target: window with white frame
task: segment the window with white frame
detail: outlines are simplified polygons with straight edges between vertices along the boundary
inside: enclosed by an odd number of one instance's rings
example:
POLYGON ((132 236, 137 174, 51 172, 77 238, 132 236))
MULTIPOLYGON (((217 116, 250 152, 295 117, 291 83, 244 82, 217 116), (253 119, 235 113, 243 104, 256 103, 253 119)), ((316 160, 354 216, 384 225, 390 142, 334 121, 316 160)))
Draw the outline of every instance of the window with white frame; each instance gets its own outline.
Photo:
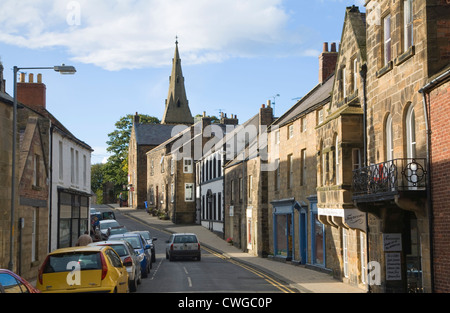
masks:
POLYGON ((413 41, 413 0, 404 0, 403 2, 404 14, 404 51, 406 51, 414 44, 413 41))
POLYGON ((354 170, 358 169, 362 167, 361 162, 361 152, 359 148, 353 148, 352 151, 352 169, 354 170))
POLYGON ((253 188, 253 177, 254 176, 250 175, 248 177, 248 202, 250 203, 252 202, 251 198, 252 200, 253 188))
POLYGON ((384 161, 388 161, 393 160, 393 130, 392 117, 390 114, 386 120, 386 127, 385 131, 386 141, 385 147, 386 145, 386 160, 384 161))
POLYGON ((75 160, 74 149, 72 148, 70 149, 71 165, 71 182, 72 184, 75 183, 75 160))
POLYGON ((63 149, 63 145, 62 141, 59 141, 59 179, 62 180, 63 180, 63 149))
POLYGON ((194 184, 192 183, 185 183, 185 200, 186 202, 190 202, 194 201, 194 184))
POLYGON ((324 110, 323 108, 317 111, 317 123, 318 125, 322 123, 324 119, 324 110))
POLYGON ((301 130, 302 132, 306 132, 307 130, 307 122, 306 117, 302 117, 301 120, 301 130))
POLYGON ((39 187, 39 173, 40 169, 39 168, 40 159, 39 155, 35 154, 33 160, 33 186, 39 187))
POLYGON ((335 165, 336 176, 335 174, 336 180, 336 185, 340 185, 341 184, 340 165, 340 157, 339 142, 339 138, 336 134, 335 145, 335 165))
POLYGON ((411 158, 411 159, 416 157, 416 140, 415 129, 416 131, 415 122, 415 117, 414 106, 411 105, 408 110, 406 117, 406 137, 407 147, 407 158, 411 158))
POLYGON ((276 169, 275 170, 275 186, 275 190, 280 190, 280 181, 281 179, 280 174, 281 176, 280 169, 280 159, 276 159, 275 162, 276 169))
POLYGON ((343 259, 344 275, 345 277, 349 277, 348 268, 349 264, 348 263, 348 232, 346 228, 343 228, 342 231, 343 237, 342 235, 343 254, 343 259))
POLYGON ((346 66, 342 67, 342 98, 346 98, 347 94, 346 92, 347 88, 346 75, 347 75, 346 71, 346 67, 344 67, 346 66))
POLYGON ((32 224, 31 243, 31 262, 35 262, 37 259, 38 235, 37 237, 37 217, 38 215, 37 208, 33 208, 32 211, 32 224))
POLYGON ((174 161, 173 156, 170 160, 170 174, 173 175, 174 173, 174 161))
POLYGON ((301 185, 306 185, 306 174, 307 170, 306 165, 306 149, 303 149, 301 152, 302 171, 301 181, 301 185))
POLYGON ((366 284, 366 274, 367 276, 366 269, 366 261, 367 263, 366 256, 366 251, 365 253, 366 247, 366 235, 364 232, 360 231, 360 257, 361 263, 360 261, 361 273, 361 282, 364 284, 366 284))
POLYGON ((288 138, 292 138, 294 135, 294 125, 292 124, 288 126, 288 138))
POLYGON ((357 89, 358 74, 358 65, 357 58, 355 57, 352 62, 353 70, 353 91, 354 93, 357 89))
POLYGON ((183 172, 186 173, 192 173, 193 171, 193 162, 192 158, 183 158, 183 172))
POLYGON ((391 60, 392 55, 391 54, 391 15, 387 15, 383 20, 383 47, 384 65, 387 65, 391 60))
POLYGON ((293 172, 294 171, 293 156, 294 155, 290 154, 287 159, 288 159, 288 189, 294 188, 293 187, 293 181, 294 177, 293 172))

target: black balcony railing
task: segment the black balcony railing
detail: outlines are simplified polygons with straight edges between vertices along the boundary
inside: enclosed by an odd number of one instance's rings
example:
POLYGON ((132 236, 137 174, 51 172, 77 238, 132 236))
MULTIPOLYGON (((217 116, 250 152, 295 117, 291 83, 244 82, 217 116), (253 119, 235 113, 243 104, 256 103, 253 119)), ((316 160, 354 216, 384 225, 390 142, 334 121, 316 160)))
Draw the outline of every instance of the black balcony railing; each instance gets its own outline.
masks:
POLYGON ((353 171, 353 196, 373 195, 383 193, 391 193, 401 191, 425 190, 426 186, 426 177, 427 173, 426 168, 426 159, 414 158, 415 159, 408 158, 404 159, 396 159, 381 163, 372 165, 362 168, 357 169, 353 171))

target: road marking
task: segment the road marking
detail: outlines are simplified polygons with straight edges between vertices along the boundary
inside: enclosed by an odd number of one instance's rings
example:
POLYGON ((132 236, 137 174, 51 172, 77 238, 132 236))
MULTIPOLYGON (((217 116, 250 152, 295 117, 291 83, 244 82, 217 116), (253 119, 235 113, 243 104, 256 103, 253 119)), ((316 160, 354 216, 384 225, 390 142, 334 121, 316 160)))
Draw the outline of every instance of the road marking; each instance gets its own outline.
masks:
POLYGON ((192 282, 190 277, 188 275, 187 280, 188 278, 188 284, 191 289, 192 287, 192 282))
POLYGON ((281 291, 285 293, 296 293, 296 291, 286 286, 264 273, 254 268, 244 264, 240 262, 227 257, 222 254, 221 254, 203 246, 202 248, 217 257, 239 266, 251 272, 267 281, 268 283, 277 288, 281 291))
POLYGON ((151 278, 149 279, 152 280, 154 279, 157 272, 160 266, 163 261, 163 258, 161 258, 161 259, 156 268, 156 269, 153 270, 153 274, 151 278))
POLYGON ((183 266, 183 269, 187 276, 189 274, 186 268, 186 267, 183 266))

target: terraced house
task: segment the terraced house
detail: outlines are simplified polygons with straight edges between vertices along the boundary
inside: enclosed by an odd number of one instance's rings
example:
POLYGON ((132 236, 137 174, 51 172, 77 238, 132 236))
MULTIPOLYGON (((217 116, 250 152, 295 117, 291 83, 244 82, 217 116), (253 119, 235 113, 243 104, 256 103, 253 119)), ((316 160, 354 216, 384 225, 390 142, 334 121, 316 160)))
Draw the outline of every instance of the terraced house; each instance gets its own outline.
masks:
POLYGON ((377 279, 377 282, 369 285, 370 290, 376 292, 431 292, 433 288, 430 225, 432 215, 429 195, 427 147, 427 119, 420 90, 434 74, 448 65, 448 39, 439 39, 439 28, 448 29, 449 17, 449 3, 444 1, 406 0, 402 1, 367 1, 367 27, 366 32, 367 66, 366 81, 367 97, 366 102, 367 166, 354 170, 353 201, 360 210, 368 213, 368 244, 369 278, 377 279))

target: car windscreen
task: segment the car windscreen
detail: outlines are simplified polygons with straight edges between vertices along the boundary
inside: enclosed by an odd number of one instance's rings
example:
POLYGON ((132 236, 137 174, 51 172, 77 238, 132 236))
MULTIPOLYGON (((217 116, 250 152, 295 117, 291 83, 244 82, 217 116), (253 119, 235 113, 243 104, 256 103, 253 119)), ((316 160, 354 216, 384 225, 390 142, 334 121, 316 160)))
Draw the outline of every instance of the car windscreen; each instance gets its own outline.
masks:
POLYGON ((197 237, 193 235, 181 235, 179 236, 175 236, 174 241, 174 243, 197 243, 197 237))
POLYGON ((94 252, 90 252, 85 252, 63 253, 60 254, 50 255, 44 267, 43 273, 52 273, 59 272, 72 271, 74 267, 69 264, 72 262, 77 262, 79 265, 81 270, 91 270, 102 269, 102 266, 100 252, 92 251, 94 252))
POLYGON ((115 220, 111 220, 111 221, 100 223, 100 229, 108 229, 109 227, 113 227, 120 226, 115 220))
POLYGON ((140 234, 145 238, 143 239, 149 240, 151 239, 150 236, 149 232, 145 231, 146 232, 140 232, 140 234))
POLYGON ((129 253, 124 245, 125 244, 112 244, 108 246, 110 246, 115 250, 120 257, 127 256, 129 253))
POLYGON ((110 235, 118 234, 122 234, 127 232, 129 231, 125 228, 111 228, 110 231, 110 235))
POLYGON ((138 237, 134 237, 135 236, 131 237, 124 237, 123 239, 129 242, 133 248, 134 249, 142 249, 142 244, 138 237))

